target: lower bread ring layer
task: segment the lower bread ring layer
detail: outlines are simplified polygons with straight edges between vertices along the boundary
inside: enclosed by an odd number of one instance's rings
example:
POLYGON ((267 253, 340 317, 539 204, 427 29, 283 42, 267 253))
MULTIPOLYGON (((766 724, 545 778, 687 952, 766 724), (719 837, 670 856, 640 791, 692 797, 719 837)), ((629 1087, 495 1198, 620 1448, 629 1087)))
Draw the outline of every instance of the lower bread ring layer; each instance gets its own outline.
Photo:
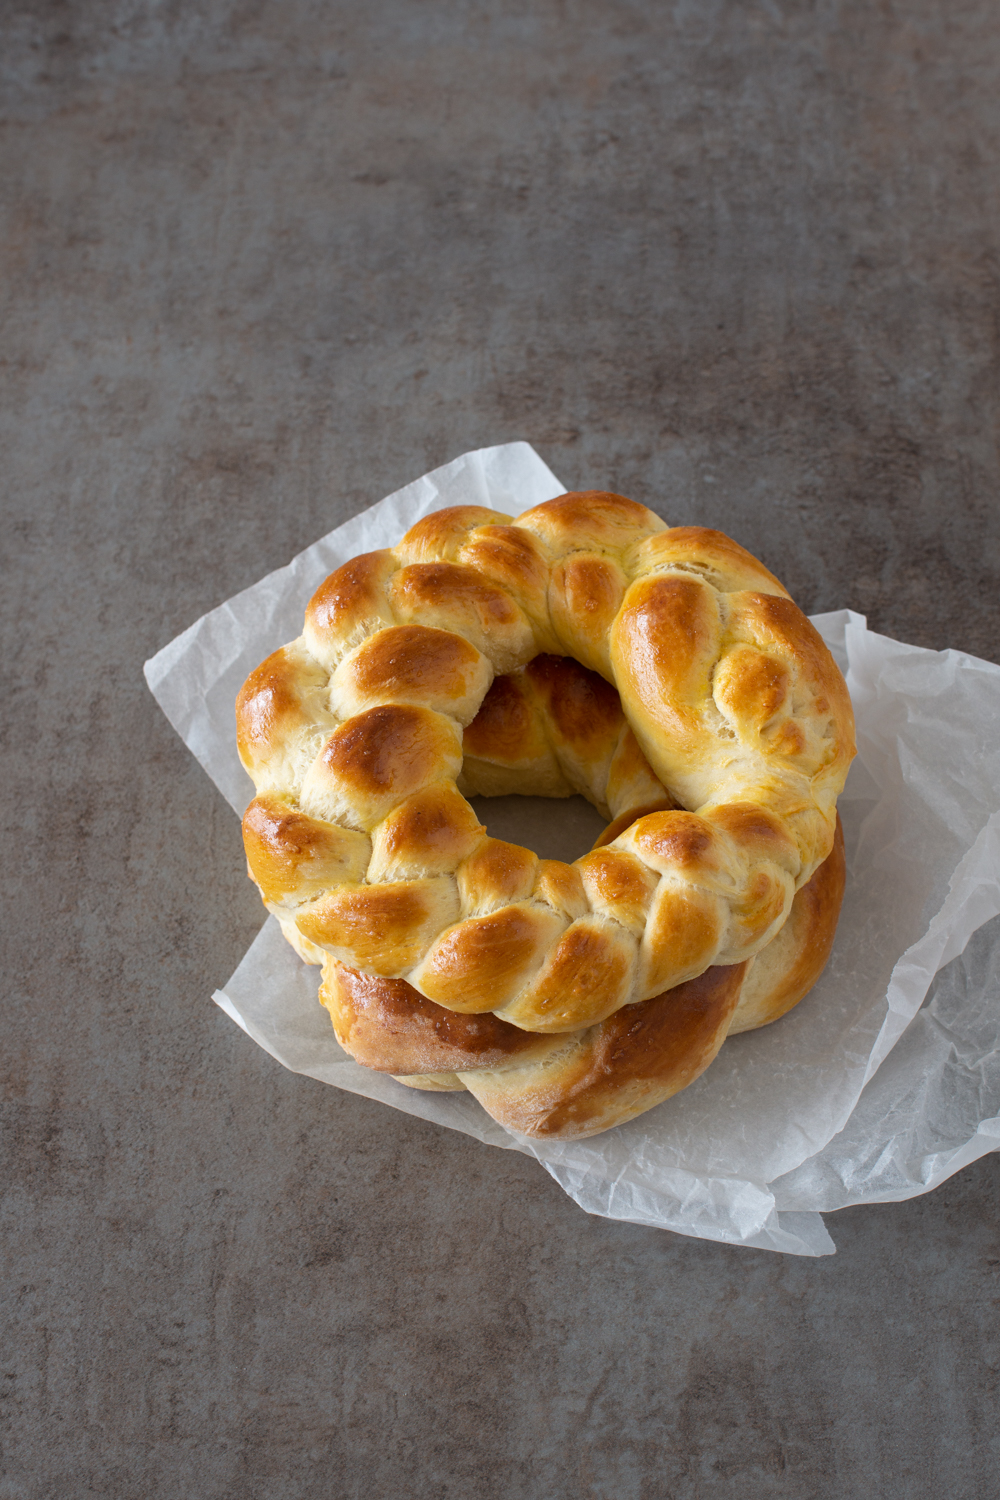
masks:
POLYGON ((433 1003, 403 980, 364 974, 331 958, 325 963, 320 998, 330 1012, 338 1042, 359 1062, 417 1089, 469 1090, 495 1120, 515 1132, 535 1138, 582 1138, 630 1120, 688 1086, 710 1065, 727 1036, 772 1023, 798 1003, 813 986, 830 956, 844 889, 845 863, 840 820, 832 853, 795 897, 786 925, 754 960, 731 966, 713 966, 698 977, 643 1002, 624 1007, 602 1022, 574 1033, 554 1035, 524 1031, 492 1014, 462 1014, 433 1003))

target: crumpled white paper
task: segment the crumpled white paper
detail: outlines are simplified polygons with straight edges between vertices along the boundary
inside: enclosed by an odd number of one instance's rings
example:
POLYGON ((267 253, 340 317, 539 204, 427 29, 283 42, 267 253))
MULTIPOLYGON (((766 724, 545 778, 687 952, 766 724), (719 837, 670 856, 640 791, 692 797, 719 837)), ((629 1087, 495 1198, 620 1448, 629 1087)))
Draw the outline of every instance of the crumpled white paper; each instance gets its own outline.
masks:
MULTIPOLYGON (((341 1050, 317 998, 318 970, 301 963, 269 918, 227 986, 213 998, 250 1036, 288 1068, 536 1158, 585 1211, 727 1243, 819 1256, 835 1250, 820 1213, 850 1204, 896 1200, 925 1192, 1000 1143, 1000 744, 1000 668, 958 652, 931 652, 876 635, 851 611, 814 618, 845 673, 857 716, 859 753, 839 805, 845 827, 849 878, 835 949, 826 971, 807 999, 777 1025, 730 1039, 710 1069, 688 1090, 637 1120, 587 1141, 541 1143, 514 1136, 493 1121, 470 1095, 417 1092, 358 1065, 341 1050)), ((299 633, 308 596, 330 571, 359 552, 394 543, 417 519, 446 505, 477 502, 512 515, 565 491, 527 443, 471 452, 403 489, 334 531, 279 570, 203 617, 146 664, 146 680, 169 720, 239 814, 254 793, 235 751, 233 704, 245 676, 270 652, 299 633)), ((546 854, 572 858, 590 843, 579 835, 589 810, 530 798, 534 845, 546 854), (576 822, 576 849, 561 850, 576 822)), ((490 814, 510 816, 499 801, 478 804, 494 832, 514 836, 490 814)))

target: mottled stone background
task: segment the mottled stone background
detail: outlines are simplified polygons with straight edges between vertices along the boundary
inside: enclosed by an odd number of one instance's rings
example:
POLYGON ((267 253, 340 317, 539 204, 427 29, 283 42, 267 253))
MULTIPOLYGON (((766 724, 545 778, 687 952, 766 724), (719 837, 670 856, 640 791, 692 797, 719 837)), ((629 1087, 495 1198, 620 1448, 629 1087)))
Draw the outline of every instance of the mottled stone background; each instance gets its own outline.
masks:
POLYGON ((242 865, 237 822, 167 725, 142 683, 141 662, 197 616, 380 496, 470 447, 526 437, 570 486, 613 486, 676 519, 720 525, 761 555, 811 610, 852 605, 888 634, 999 659, 1000 15, 991 0, 193 0, 4 0, 2 47, 3 712, 5 831, 2 1457, 0 1499, 102 1496, 168 1500, 439 1500, 819 1500, 997 1496, 1000 1255, 993 1156, 921 1200, 836 1215, 837 1257, 807 1262, 586 1218, 534 1163, 284 1072, 209 1003, 262 920, 242 865))

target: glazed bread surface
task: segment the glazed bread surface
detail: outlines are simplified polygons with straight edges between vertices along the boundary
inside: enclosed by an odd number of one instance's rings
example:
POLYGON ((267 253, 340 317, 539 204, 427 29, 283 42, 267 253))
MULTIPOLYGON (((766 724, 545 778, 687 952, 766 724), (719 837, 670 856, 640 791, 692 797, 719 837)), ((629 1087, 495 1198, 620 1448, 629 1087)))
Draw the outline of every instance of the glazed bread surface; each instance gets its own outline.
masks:
MULTIPOLYGON (((439 511, 414 526, 396 547, 358 557, 331 574, 307 606, 304 634, 251 673, 236 705, 240 754, 258 789, 243 821, 248 864, 265 902, 303 958, 324 965, 324 996, 376 980, 390 986, 352 1035, 392 1034, 388 994, 418 996, 432 1008, 409 1041, 450 1013, 444 1032, 493 1057, 499 1036, 525 1038, 512 1052, 525 1069, 607 1071, 602 1048, 623 1059, 626 1033, 660 1056, 657 1086, 633 1081, 617 1090, 627 1118, 671 1078, 696 1076, 729 1031, 771 1020, 778 991, 789 1006, 834 928, 840 899, 828 881, 819 898, 812 878, 835 854, 836 802, 854 751, 852 713, 843 680, 820 637, 770 572, 728 537, 702 528, 670 528, 639 504, 602 491, 561 496, 512 520, 475 506, 439 511), (586 797, 610 823, 601 845, 570 865, 489 836, 467 798, 512 793, 586 797), (695 1037, 672 1072, 638 1009, 647 1001, 663 1011, 667 992, 674 992, 675 1034, 695 1037), (622 1011, 617 1042, 599 1031, 622 1011), (703 1021, 680 1024, 693 1005, 703 1021)), ((389 1070, 436 1087, 469 1087, 495 1113, 491 1066, 422 1065, 411 1060, 389 1070)), ((577 1113, 565 1129, 587 1133, 576 1084, 577 1113)), ((551 1100, 535 1110, 555 1119, 551 1100)))

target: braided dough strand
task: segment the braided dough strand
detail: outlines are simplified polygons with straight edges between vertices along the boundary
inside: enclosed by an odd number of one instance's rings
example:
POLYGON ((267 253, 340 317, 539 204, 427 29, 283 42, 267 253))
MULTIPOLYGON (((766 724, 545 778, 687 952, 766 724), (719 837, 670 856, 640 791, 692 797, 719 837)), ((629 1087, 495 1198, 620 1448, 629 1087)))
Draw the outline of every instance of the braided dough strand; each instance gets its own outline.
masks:
POLYGON ((327 960, 319 996, 330 1012, 337 1039, 357 1060, 419 1090, 469 1090, 498 1122, 526 1136, 572 1138, 589 1136, 630 1119, 681 1091, 707 1068, 728 1035, 765 1026, 780 1018, 810 990, 826 963, 833 941, 844 885, 843 841, 839 826, 834 848, 809 883, 797 893, 788 922, 756 959, 733 967, 712 967, 696 979, 648 1001, 623 1008, 600 1024, 568 1035, 531 1034, 492 1015, 459 1016, 427 1000, 404 981, 373 978, 327 960))

